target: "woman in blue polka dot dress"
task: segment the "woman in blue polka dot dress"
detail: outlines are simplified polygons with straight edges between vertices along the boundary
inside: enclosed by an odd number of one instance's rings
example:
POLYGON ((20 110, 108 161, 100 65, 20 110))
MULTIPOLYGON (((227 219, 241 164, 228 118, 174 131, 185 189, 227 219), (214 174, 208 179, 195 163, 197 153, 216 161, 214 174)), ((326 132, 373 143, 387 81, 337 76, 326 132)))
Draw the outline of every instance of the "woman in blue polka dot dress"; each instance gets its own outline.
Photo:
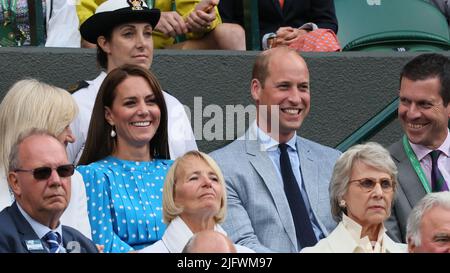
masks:
POLYGON ((165 176, 173 161, 169 159, 169 151, 167 137, 167 113, 165 101, 159 84, 153 74, 147 70, 134 65, 125 65, 110 72, 101 86, 94 107, 85 148, 79 163, 78 169, 84 178, 88 200, 88 209, 93 241, 104 246, 104 252, 127 252, 140 249, 160 240, 166 228, 162 220, 162 190, 165 176))

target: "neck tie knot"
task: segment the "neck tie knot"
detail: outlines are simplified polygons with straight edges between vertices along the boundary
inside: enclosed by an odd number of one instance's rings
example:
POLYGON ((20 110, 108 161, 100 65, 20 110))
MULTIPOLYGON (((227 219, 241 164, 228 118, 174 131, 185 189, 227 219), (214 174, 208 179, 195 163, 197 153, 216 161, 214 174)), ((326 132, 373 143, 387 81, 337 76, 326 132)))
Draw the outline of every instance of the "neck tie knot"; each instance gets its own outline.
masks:
POLYGON ((434 150, 430 152, 430 155, 432 159, 433 163, 437 162, 438 159, 441 153, 441 151, 439 150, 434 150))
POLYGON ((60 249, 61 239, 61 237, 59 233, 57 232, 49 231, 43 238, 45 242, 46 242, 50 252, 53 253, 58 253, 60 249))
POLYGON ((287 152, 287 147, 289 146, 285 143, 280 143, 278 146, 281 152, 287 152))

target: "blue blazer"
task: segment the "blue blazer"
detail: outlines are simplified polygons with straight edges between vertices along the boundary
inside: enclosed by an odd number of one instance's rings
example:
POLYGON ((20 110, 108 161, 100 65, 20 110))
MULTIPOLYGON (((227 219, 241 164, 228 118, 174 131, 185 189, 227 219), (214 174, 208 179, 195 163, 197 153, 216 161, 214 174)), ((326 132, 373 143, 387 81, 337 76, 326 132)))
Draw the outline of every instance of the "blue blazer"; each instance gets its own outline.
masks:
MULTIPOLYGON (((252 136, 248 130, 245 137, 241 137, 225 147, 210 153, 219 165, 225 177, 228 197, 228 212, 223 227, 234 242, 245 246, 259 252, 299 252, 295 229, 288 202, 283 189, 283 183, 280 179, 271 160, 266 152, 261 151, 259 142, 252 136)), ((297 136, 297 148, 300 161, 300 166, 303 180, 313 213, 325 235, 336 227, 336 222, 332 219, 328 187, 335 162, 340 154, 340 152, 297 136)))
MULTIPOLYGON (((25 253, 48 252, 45 250, 29 250, 26 244, 26 242, 31 240, 40 241, 40 239, 27 221, 21 213, 15 201, 10 207, 7 207, 0 212, 0 253, 25 253)), ((62 231, 63 245, 67 252, 97 253, 98 251, 94 243, 78 231, 68 226, 62 226, 62 231), (79 244, 79 248, 72 243, 70 242, 76 242, 79 244)))

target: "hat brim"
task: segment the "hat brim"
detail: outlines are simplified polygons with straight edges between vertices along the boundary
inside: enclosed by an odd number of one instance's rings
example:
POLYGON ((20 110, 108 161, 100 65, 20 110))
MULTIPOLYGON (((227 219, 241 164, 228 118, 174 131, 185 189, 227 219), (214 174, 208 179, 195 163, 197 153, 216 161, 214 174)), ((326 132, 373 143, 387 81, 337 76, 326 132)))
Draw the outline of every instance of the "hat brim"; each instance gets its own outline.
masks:
POLYGON ((129 8, 123 8, 114 11, 98 13, 93 15, 86 20, 80 27, 80 32, 83 39, 91 43, 96 44, 98 37, 104 35, 113 28, 118 25, 129 22, 148 22, 152 27, 154 29, 159 20, 160 16, 160 9, 149 9, 145 8, 141 10, 132 10, 129 8))

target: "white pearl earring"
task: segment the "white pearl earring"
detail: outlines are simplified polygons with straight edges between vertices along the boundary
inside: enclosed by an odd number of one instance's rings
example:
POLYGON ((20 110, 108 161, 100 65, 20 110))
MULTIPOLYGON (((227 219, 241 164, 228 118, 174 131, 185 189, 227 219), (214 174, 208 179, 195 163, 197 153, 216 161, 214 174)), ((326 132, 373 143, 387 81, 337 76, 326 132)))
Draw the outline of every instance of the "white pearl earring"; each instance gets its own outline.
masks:
POLYGON ((114 129, 112 129, 110 134, 113 139, 116 135, 116 131, 115 133, 114 129))

